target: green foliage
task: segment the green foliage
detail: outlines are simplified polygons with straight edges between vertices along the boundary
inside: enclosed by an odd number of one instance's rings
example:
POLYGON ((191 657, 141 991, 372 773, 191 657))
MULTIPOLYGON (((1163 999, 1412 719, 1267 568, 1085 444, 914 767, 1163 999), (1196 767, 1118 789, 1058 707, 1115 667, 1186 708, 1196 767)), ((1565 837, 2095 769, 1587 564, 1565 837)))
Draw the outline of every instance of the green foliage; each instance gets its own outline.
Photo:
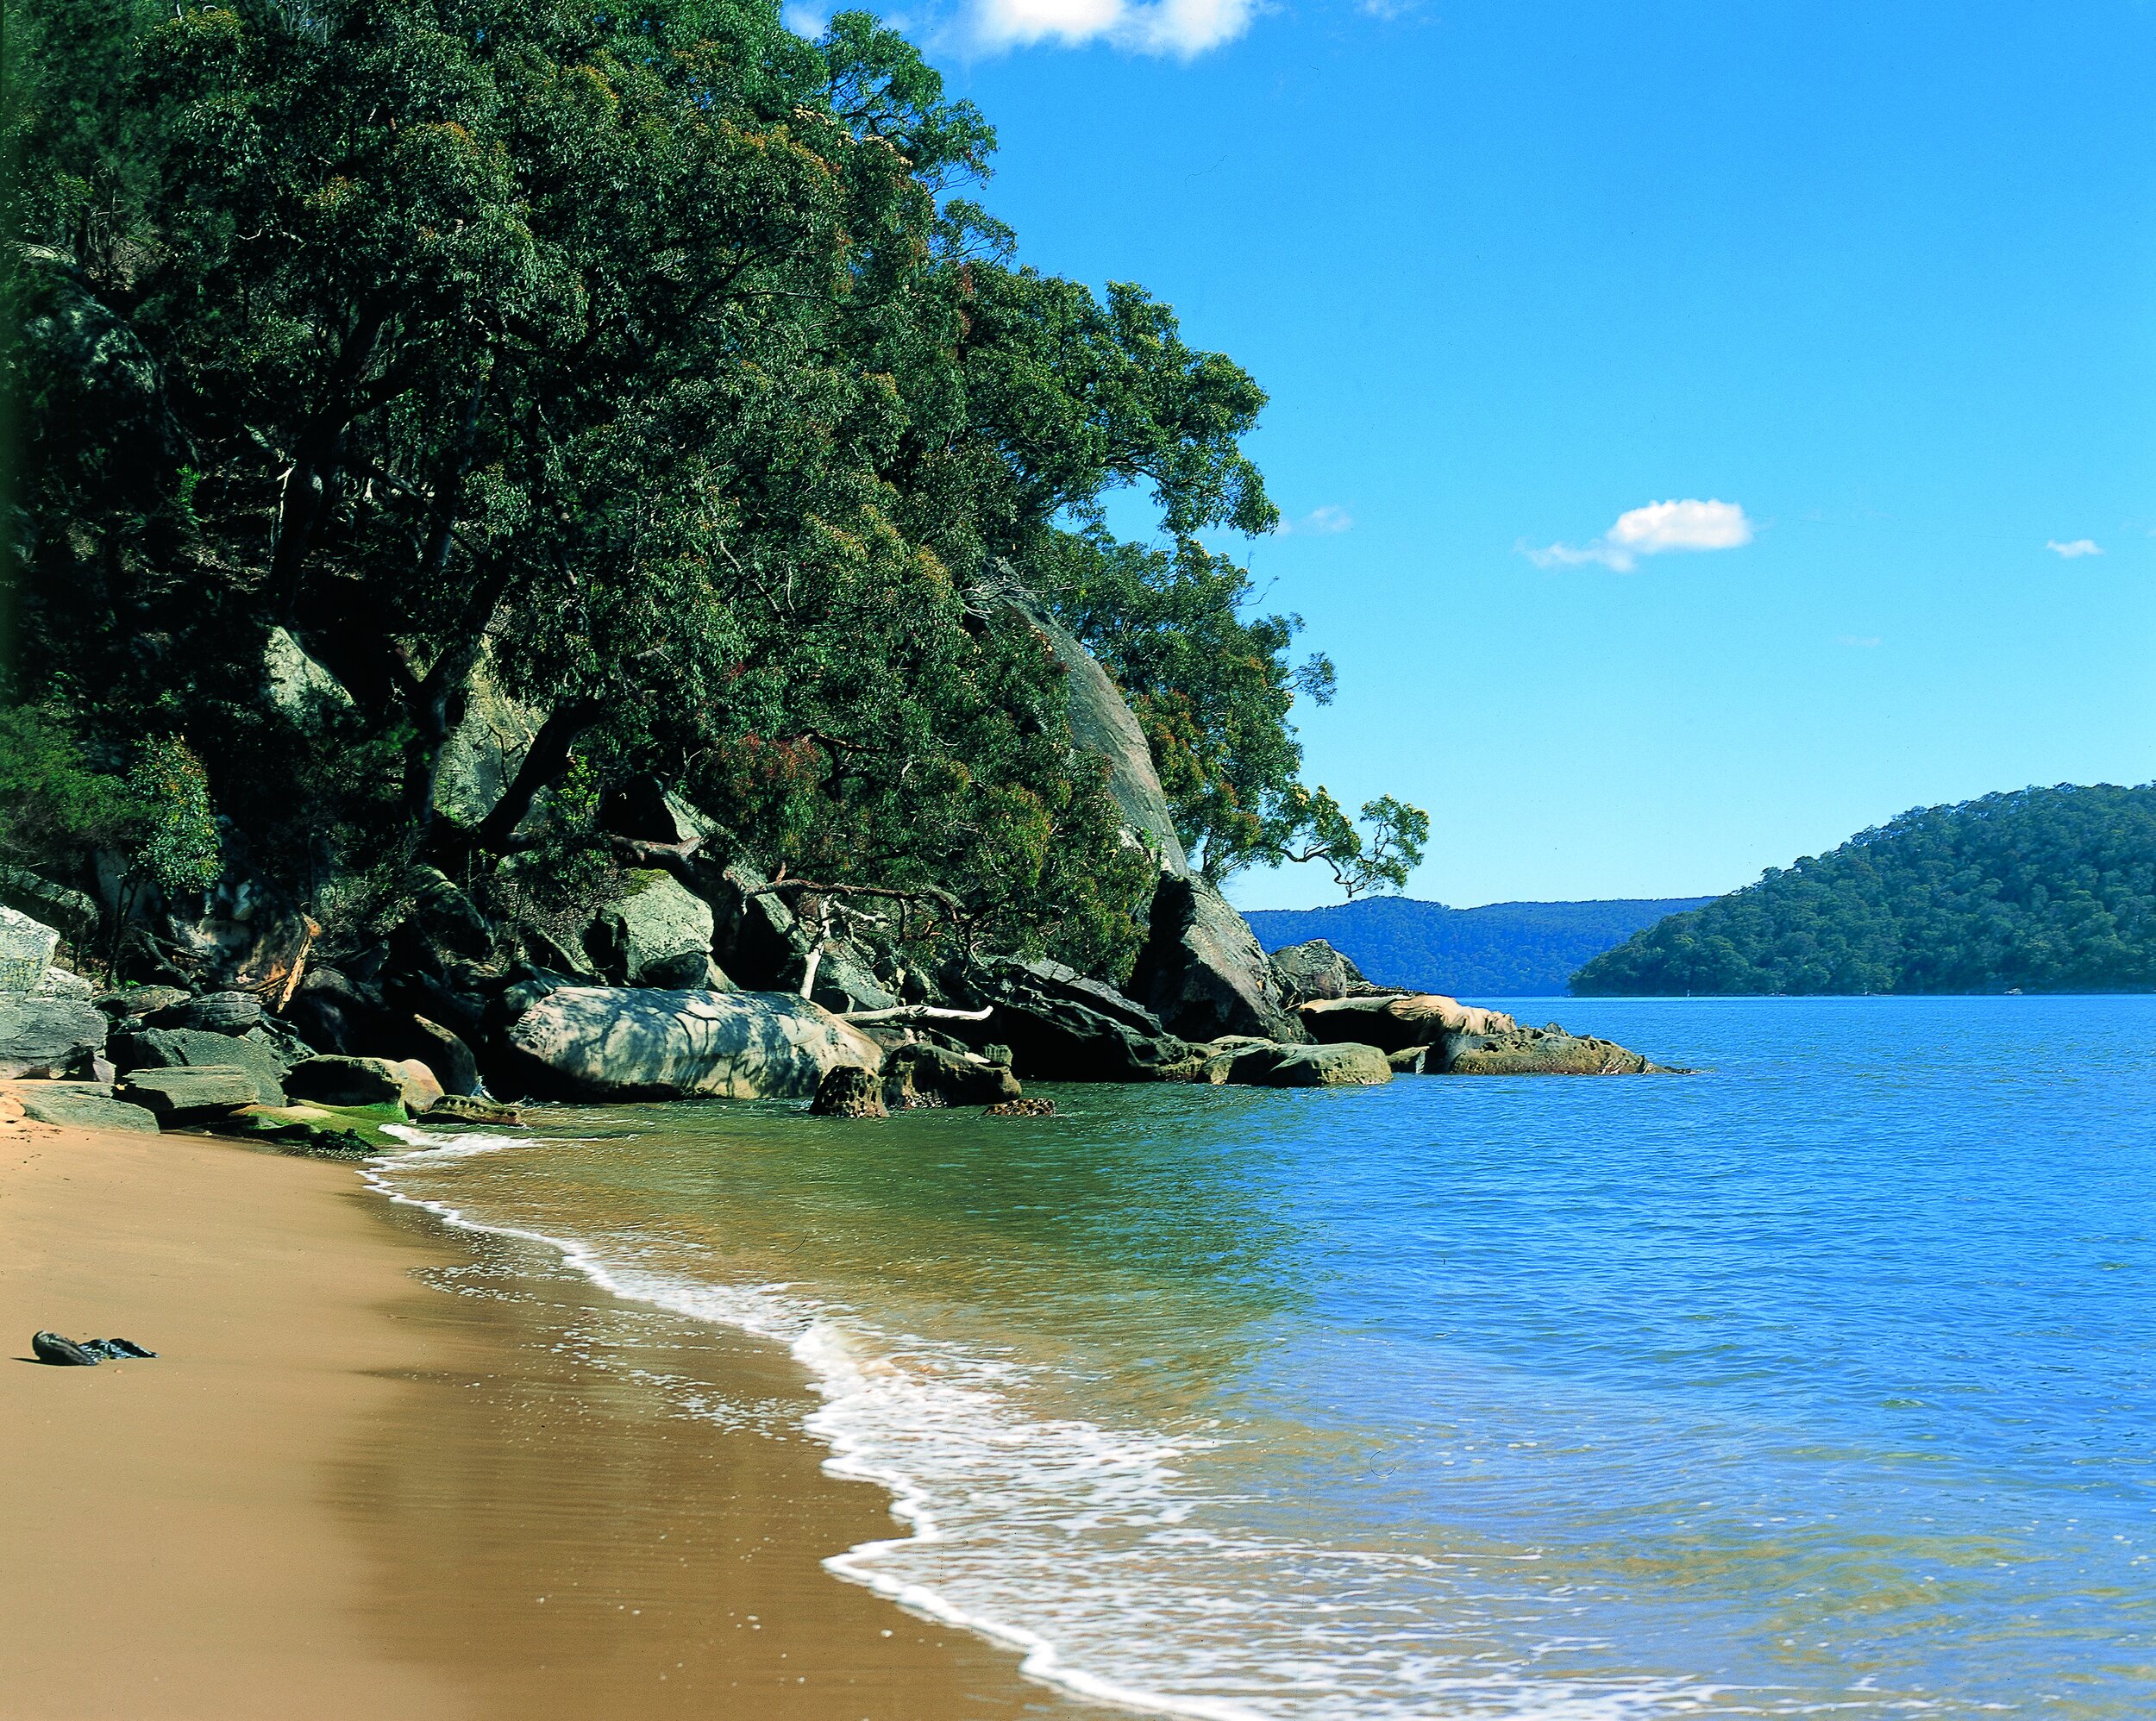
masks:
POLYGON ((206 772, 191 750, 177 736, 143 742, 127 782, 138 814, 140 835, 134 855, 135 869, 172 899, 208 891, 218 879, 222 868, 222 849, 216 821, 210 804, 206 772))
POLYGON ((1571 985, 1581 995, 2137 991, 2156 989, 2156 785, 2132 788, 2066 785, 1996 794, 1958 805, 1913 810, 1823 855, 1766 872, 1757 884, 1685 914, 1674 915, 1583 967, 1571 985))
POLYGON ((96 767, 83 743, 57 713, 29 707, 0 707, 0 849, 10 860, 65 873, 72 871, 90 851, 123 843, 132 833, 138 809, 122 778, 96 767))
MULTIPOLYGON (((1278 517, 1241 445, 1265 397, 1229 359, 1187 344, 1173 312, 1128 283, 1101 293, 1014 265, 1009 231, 955 192, 986 177, 994 135, 903 39, 863 14, 843 14, 812 44, 746 0, 662 0, 620 14, 550 0, 254 0, 179 8, 118 0, 16 0, 28 247, 8 261, 11 395, 25 410, 22 525, 13 545, 25 623, 15 685, 50 690, 102 744, 184 729, 254 851, 309 885, 408 848, 459 873, 512 864, 525 808, 573 766, 600 782, 647 769, 680 784, 767 868, 956 892, 982 936, 1112 970, 1134 949, 1146 873, 1125 850, 1100 772, 1070 759, 1061 673, 1025 629, 983 617, 968 595, 993 558, 1064 586, 1134 695, 1209 873, 1277 856, 1298 833, 1292 693, 1330 692, 1330 665, 1286 667, 1294 618, 1242 618, 1248 577, 1194 541, 1208 528, 1263 533, 1278 517), (436 816, 436 773, 482 656, 504 693, 548 715, 523 782, 470 829, 436 816), (353 696, 348 715, 298 725, 259 717, 261 645, 272 625, 291 629, 353 696), (1100 531, 1102 498, 1120 486, 1149 494, 1176 552, 1160 565, 1100 531)), ((1352 877, 1391 878, 1406 848, 1381 835, 1369 854, 1336 848, 1352 877)))

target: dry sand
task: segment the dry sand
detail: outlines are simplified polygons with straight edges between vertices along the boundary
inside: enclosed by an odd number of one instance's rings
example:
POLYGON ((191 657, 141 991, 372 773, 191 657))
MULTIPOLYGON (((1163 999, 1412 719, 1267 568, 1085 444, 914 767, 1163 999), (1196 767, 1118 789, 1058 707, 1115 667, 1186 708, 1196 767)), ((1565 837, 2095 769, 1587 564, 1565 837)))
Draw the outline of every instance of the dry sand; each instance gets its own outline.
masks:
POLYGON ((526 1253, 443 1231, 430 1217, 364 1192, 351 1170, 197 1138, 61 1131, 0 1116, 0 1717, 160 1721, 168 1718, 580 1718, 730 1717, 749 1721, 919 1721, 1094 1714, 1017 1675, 1015 1658, 968 1636, 924 1623, 821 1570, 822 1557, 893 1529, 880 1492, 822 1474, 820 1447, 788 1432, 811 1400, 789 1358, 715 1330, 620 1304, 526 1253), (25 1361, 36 1329, 134 1339, 162 1353, 158 1361, 59 1369, 25 1361), (710 1414, 669 1411, 686 1381, 710 1414), (674 1382, 666 1399, 636 1378, 640 1369, 674 1382))

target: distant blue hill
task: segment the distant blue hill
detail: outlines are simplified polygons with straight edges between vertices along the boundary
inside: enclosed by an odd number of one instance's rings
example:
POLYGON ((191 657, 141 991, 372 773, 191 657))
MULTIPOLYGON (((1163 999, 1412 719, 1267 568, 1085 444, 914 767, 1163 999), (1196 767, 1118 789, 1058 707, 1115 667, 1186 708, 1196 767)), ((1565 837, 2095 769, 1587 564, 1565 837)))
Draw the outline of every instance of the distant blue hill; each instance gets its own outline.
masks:
POLYGON ((1699 907, 1712 898, 1573 902, 1513 902, 1461 910, 1432 902, 1387 897, 1307 911, 1252 911, 1245 916, 1267 952, 1321 936, 1348 956, 1373 983, 1435 991, 1457 996, 1555 996, 1565 993, 1570 978, 1583 965, 1667 916, 1699 907))

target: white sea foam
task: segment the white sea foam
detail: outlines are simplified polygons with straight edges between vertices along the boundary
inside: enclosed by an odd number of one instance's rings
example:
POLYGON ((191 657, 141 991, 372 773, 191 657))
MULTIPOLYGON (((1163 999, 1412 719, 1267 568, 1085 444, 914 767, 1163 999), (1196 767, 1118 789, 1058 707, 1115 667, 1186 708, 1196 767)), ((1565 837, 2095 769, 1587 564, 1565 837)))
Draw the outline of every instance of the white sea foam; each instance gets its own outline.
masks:
MULTIPOLYGON (((790 1284, 726 1285, 658 1270, 609 1245, 477 1218, 451 1203, 406 1193, 392 1180, 400 1167, 424 1172, 525 1143, 527 1137, 441 1136, 418 1129, 399 1131, 415 1151, 362 1167, 362 1176, 392 1199, 429 1211, 454 1227, 537 1243, 611 1294, 784 1344, 808 1371, 823 1400, 806 1428, 830 1448, 830 1472, 882 1485, 907 1533, 862 1543, 825 1561, 828 1569, 919 1613, 1018 1649, 1028 1676, 1092 1700, 1193 1721, 1349 1721, 1349 1718, 1506 1718, 1506 1721, 1637 1721, 1693 1713, 1713 1704, 1715 1693, 1689 1681, 1539 1681, 1530 1669, 1432 1649, 1444 1625, 1432 1604, 1473 1611, 1489 1598, 1425 1556, 1307 1545, 1237 1530, 1226 1503, 1192 1482, 1185 1466, 1206 1443, 1032 1413, 1023 1399, 1029 1374, 1020 1364, 913 1335, 882 1331, 857 1311, 826 1305, 790 1284)), ((1551 1645, 1564 1637, 1564 1621, 1551 1618, 1551 1645)))

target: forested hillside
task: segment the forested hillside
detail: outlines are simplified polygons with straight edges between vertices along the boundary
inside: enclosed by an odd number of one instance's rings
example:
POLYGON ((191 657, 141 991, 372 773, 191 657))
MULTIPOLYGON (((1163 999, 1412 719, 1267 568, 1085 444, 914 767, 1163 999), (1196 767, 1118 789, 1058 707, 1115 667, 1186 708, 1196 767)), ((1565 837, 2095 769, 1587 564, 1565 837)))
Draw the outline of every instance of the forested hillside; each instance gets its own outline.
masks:
POLYGON ((497 924, 570 924, 618 887, 624 830, 608 797, 652 779, 698 810, 705 853, 785 876, 900 892, 902 936, 1058 956, 1100 975, 1127 972, 1157 871, 1107 792, 1107 765, 1071 741, 1066 666, 1028 615, 1044 602, 1102 660, 1131 700, 1193 867, 1210 880, 1293 854, 1328 861, 1357 889, 1402 876, 1426 821, 1388 800, 1364 831, 1300 777, 1290 704, 1332 695, 1330 664, 1290 658, 1295 620, 1256 611, 1244 569, 1200 535, 1267 533, 1278 516, 1241 444, 1266 397, 1137 285, 1095 290, 1020 264, 1014 235, 980 203, 995 137, 899 35, 856 13, 803 41, 767 0, 659 0, 619 13, 556 0, 11 0, 7 30, 12 202, 5 358, 16 443, 6 546, 11 609, 0 731, 0 858, 116 903, 179 907, 242 875, 304 904, 333 952, 375 939, 412 910, 413 877, 448 876, 497 924), (1112 536, 1101 499, 1121 487, 1150 499, 1150 547, 1112 536))
POLYGON ((1708 898, 1494 904, 1465 910, 1405 898, 1384 897, 1305 911, 1252 911, 1246 917, 1268 951, 1321 937, 1348 956, 1371 982, 1473 998, 1560 996, 1580 965, 1665 916, 1696 906, 1708 898))
POLYGON ((2156 784, 2134 788, 2064 785, 1996 794, 1961 804, 1914 810, 1822 855, 1767 872, 1756 885, 1658 923, 1583 967, 1572 985, 1581 995, 2134 991, 2156 990, 2156 784))

